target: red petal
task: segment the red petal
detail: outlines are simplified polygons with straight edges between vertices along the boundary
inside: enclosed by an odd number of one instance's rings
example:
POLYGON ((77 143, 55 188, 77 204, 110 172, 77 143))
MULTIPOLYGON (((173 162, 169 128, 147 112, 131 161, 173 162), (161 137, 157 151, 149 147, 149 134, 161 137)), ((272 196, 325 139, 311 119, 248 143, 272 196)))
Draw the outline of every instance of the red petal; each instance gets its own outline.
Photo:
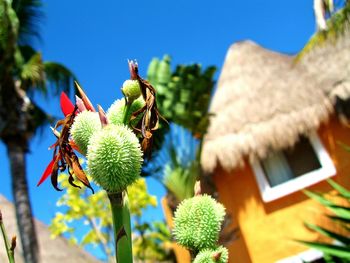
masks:
POLYGON ((74 105, 69 98, 64 92, 62 92, 60 97, 60 101, 61 109, 64 115, 66 116, 74 111, 74 105))
POLYGON ((53 168, 54 165, 58 156, 56 155, 51 161, 46 168, 44 172, 37 185, 38 186, 44 182, 49 176, 50 175, 51 175, 53 168))

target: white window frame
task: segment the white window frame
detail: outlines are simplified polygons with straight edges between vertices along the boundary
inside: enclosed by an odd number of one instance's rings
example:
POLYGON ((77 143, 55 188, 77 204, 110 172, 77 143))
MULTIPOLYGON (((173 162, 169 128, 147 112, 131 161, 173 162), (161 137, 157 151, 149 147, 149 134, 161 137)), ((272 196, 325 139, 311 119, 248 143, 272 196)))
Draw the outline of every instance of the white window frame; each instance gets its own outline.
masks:
POLYGON ((259 161, 254 161, 250 163, 252 167, 257 181, 261 196, 264 202, 269 202, 290 194, 317 183, 333 176, 337 173, 334 165, 330 157, 318 136, 316 132, 312 132, 308 138, 317 156, 321 166, 320 168, 305 174, 297 177, 291 180, 278 185, 271 188, 264 171, 259 161))
POLYGON ((323 258, 324 255, 323 252, 314 249, 310 249, 293 256, 276 261, 276 263, 299 263, 308 262, 316 260, 323 258))

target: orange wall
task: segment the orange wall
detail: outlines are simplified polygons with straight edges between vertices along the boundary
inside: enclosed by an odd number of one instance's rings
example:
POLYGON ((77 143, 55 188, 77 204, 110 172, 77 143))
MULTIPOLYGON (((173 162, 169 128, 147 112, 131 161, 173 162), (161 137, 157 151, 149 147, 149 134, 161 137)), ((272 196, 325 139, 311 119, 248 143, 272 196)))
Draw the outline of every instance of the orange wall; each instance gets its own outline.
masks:
MULTIPOLYGON (((219 167, 215 170, 214 180, 218 189, 220 201, 223 203, 234 220, 233 225, 240 227, 240 238, 232 243, 229 248, 230 256, 230 262, 241 263, 253 262, 262 263, 270 263, 286 257, 292 256, 308 249, 292 240, 294 239, 315 240, 320 240, 320 236, 315 233, 308 230, 303 226, 303 222, 311 222, 329 226, 327 220, 321 215, 323 208, 314 201, 308 198, 300 191, 268 203, 263 203, 253 172, 248 164, 243 168, 230 173, 225 171, 219 167)), ((321 127, 318 132, 324 145, 330 154, 336 166, 337 174, 333 179, 344 186, 350 188, 350 153, 346 152, 336 141, 340 141, 346 144, 350 145, 350 130, 340 125, 337 120, 333 119, 330 123, 321 127)), ((309 190, 324 192, 330 191, 329 185, 325 182, 321 182, 309 188, 309 190)))
MULTIPOLYGON (((174 252, 176 257, 177 263, 190 263, 191 259, 191 257, 189 251, 185 248, 179 245, 175 242, 172 243, 172 248, 174 252)), ((173 214, 169 206, 168 205, 166 197, 161 198, 161 202, 165 218, 167 224, 170 228, 172 230, 174 225, 173 220, 173 214)))

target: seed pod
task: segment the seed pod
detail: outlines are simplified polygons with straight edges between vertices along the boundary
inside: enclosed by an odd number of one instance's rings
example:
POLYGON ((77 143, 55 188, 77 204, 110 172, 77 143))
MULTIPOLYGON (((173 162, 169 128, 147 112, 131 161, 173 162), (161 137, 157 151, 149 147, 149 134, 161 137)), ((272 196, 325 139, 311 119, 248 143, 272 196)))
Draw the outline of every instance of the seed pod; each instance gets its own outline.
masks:
POLYGON ((89 141, 92 135, 98 131, 101 130, 101 124, 98 113, 96 112, 86 111, 82 111, 84 112, 79 113, 75 118, 72 126, 70 132, 75 143, 79 148, 80 152, 85 155, 87 154, 87 150, 89 141))
POLYGON ((142 159, 142 154, 139 142, 135 134, 130 129, 123 125, 116 125, 110 124, 93 135, 89 142, 87 158, 88 160, 88 169, 93 180, 108 192, 121 192, 134 182, 140 175, 142 159))
POLYGON ((127 80, 123 83, 122 92, 127 99, 128 102, 131 103, 139 97, 140 97, 141 93, 140 85, 138 80, 127 80))
POLYGON ((207 248, 213 248, 218 240, 219 233, 225 214, 225 208, 211 197, 208 195, 198 195, 184 201, 180 204, 175 212, 174 223, 174 234, 178 243, 190 249, 199 250, 207 248))
POLYGON ((195 258, 193 262, 194 263, 227 263, 228 261, 228 251, 225 247, 221 246, 215 249, 205 249, 200 251, 195 258))
MULTIPOLYGON (((118 124, 123 124, 124 113, 125 109, 125 100, 123 99, 119 99, 114 102, 110 107, 107 112, 107 117, 109 121, 113 124, 117 125, 118 124)), ((133 102, 126 118, 129 121, 133 112, 135 112, 142 108, 145 104, 145 103, 142 97, 139 97, 138 99, 133 102)), ((130 125, 135 126, 141 118, 143 116, 139 116, 139 117, 132 121, 130 125)))

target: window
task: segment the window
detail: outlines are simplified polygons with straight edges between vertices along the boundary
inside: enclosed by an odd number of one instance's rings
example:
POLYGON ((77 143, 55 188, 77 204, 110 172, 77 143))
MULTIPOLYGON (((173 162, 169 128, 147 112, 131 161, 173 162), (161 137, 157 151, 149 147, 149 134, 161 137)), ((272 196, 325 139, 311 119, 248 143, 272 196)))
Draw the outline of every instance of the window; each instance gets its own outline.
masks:
POLYGON ((309 137, 301 137, 299 141, 295 144, 293 148, 272 153, 272 154, 262 161, 251 163, 258 183, 263 200, 267 202, 277 199, 323 180, 336 174, 335 168, 330 157, 323 146, 315 132, 309 137))

